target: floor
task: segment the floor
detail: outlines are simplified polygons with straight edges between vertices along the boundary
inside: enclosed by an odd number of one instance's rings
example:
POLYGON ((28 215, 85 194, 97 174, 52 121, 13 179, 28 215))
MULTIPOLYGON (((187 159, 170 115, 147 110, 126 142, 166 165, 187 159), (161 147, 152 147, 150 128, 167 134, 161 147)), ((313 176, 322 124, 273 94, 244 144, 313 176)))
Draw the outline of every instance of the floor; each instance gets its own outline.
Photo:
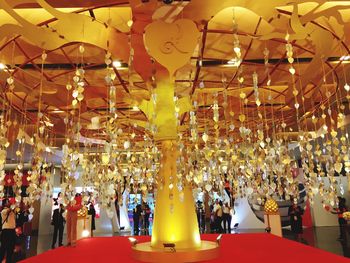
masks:
MULTIPOLYGON (((339 227, 317 227, 315 228, 310 228, 304 229, 304 233, 302 241, 299 242, 322 249, 335 254, 350 258, 350 240, 348 243, 336 241, 339 235, 339 227)), ((36 236, 28 237, 25 243, 23 251, 23 258, 31 257, 44 252, 51 249, 51 245, 52 235, 42 235, 40 236, 36 236)), ((238 229, 236 234, 243 233, 249 233, 264 232, 264 229, 238 229)), ((283 236, 288 239, 295 240, 293 234, 287 229, 283 229, 283 236)), ((95 236, 113 236, 110 234, 96 233, 95 236)), ((130 233, 123 233, 123 235, 130 235, 130 233)))
POLYGON ((128 237, 123 236, 105 237, 97 237, 79 240, 75 247, 63 247, 45 252, 35 257, 26 259, 23 263, 71 263, 82 262, 87 263, 106 262, 141 263, 134 257, 150 260, 157 260, 157 262, 177 263, 182 262, 189 262, 194 259, 202 258, 202 263, 217 263, 240 262, 249 263, 266 262, 268 257, 268 263, 281 263, 281 258, 284 263, 307 262, 326 262, 349 263, 350 259, 322 250, 270 234, 266 233, 246 233, 242 234, 222 234, 220 242, 217 241, 218 234, 202 234, 200 239, 208 241, 212 246, 210 251, 199 251, 191 253, 176 247, 172 250, 163 247, 156 249, 145 249, 148 251, 152 250, 154 253, 140 251, 141 247, 147 247, 144 243, 150 241, 151 236, 137 236, 134 242, 138 242, 133 249, 128 237), (211 258, 204 257, 204 254, 215 257, 211 258), (219 255, 215 255, 217 250, 219 250, 219 255), (216 247, 218 242, 220 248, 216 247), (134 249, 138 249, 137 253, 134 249))

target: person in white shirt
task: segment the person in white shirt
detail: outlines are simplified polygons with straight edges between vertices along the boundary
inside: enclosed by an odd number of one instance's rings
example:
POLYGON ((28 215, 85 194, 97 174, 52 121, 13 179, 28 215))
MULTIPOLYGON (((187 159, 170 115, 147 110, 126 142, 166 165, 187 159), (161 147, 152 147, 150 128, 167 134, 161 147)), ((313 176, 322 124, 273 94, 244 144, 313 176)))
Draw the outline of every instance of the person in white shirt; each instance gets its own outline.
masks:
POLYGON ((1 238, 0 255, 0 261, 1 263, 5 256, 6 254, 6 261, 7 263, 11 263, 14 251, 16 238, 16 231, 15 233, 16 223, 15 218, 16 216, 14 211, 10 208, 10 204, 7 199, 6 205, 5 203, 4 208, 1 212, 1 222, 2 228, 1 235, 0 240, 1 238))
POLYGON ((223 232, 222 223, 223 210, 222 209, 222 202, 217 199, 215 204, 214 207, 214 211, 213 209, 215 221, 215 226, 216 232, 221 233, 223 232))

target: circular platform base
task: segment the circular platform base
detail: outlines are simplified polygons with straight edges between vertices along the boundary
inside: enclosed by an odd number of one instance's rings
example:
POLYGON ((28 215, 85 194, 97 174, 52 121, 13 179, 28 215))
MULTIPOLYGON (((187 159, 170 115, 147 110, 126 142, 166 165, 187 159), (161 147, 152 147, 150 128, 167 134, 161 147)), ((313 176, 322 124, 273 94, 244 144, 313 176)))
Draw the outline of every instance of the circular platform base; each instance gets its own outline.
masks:
POLYGON ((175 249, 175 251, 168 248, 160 249, 152 248, 150 242, 140 243, 132 247, 132 255, 134 259, 145 262, 164 262, 168 263, 175 262, 196 262, 215 259, 215 258, 219 257, 219 248, 215 242, 205 241, 201 241, 201 247, 194 249, 175 249))

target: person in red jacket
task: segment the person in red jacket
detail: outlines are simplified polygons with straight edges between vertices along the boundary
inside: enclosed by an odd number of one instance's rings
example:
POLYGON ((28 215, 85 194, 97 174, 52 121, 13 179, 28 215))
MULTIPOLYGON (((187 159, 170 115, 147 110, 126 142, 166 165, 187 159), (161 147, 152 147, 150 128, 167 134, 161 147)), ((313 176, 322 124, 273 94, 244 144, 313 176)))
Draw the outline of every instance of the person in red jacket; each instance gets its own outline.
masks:
POLYGON ((77 213, 82 207, 82 199, 81 194, 76 194, 74 200, 69 203, 67 207, 66 226, 67 224, 67 246, 75 246, 76 244, 77 230, 77 213))

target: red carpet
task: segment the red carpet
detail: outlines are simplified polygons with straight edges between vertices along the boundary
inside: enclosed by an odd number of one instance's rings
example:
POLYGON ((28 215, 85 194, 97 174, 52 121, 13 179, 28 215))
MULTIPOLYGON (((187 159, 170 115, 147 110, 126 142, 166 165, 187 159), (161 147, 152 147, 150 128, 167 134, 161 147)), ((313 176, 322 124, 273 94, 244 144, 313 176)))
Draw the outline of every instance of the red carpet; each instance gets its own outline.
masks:
MULTIPOLYGON (((260 234, 239 234, 223 235, 221 242, 221 257, 209 262, 228 262, 243 263, 252 262, 285 263, 289 262, 294 263, 315 262, 319 263, 328 262, 350 262, 349 259, 318 249, 285 239, 268 234, 262 233, 260 234)), ((122 262, 136 262, 130 257, 131 247, 127 237, 97 237, 93 238, 80 240, 75 248, 69 248, 63 247, 49 251, 34 257, 21 261, 25 263, 71 263, 122 262)), ((210 240, 214 241, 218 235, 202 235, 202 240, 210 240)), ((141 242, 150 240, 150 236, 141 236, 136 238, 141 242)))

